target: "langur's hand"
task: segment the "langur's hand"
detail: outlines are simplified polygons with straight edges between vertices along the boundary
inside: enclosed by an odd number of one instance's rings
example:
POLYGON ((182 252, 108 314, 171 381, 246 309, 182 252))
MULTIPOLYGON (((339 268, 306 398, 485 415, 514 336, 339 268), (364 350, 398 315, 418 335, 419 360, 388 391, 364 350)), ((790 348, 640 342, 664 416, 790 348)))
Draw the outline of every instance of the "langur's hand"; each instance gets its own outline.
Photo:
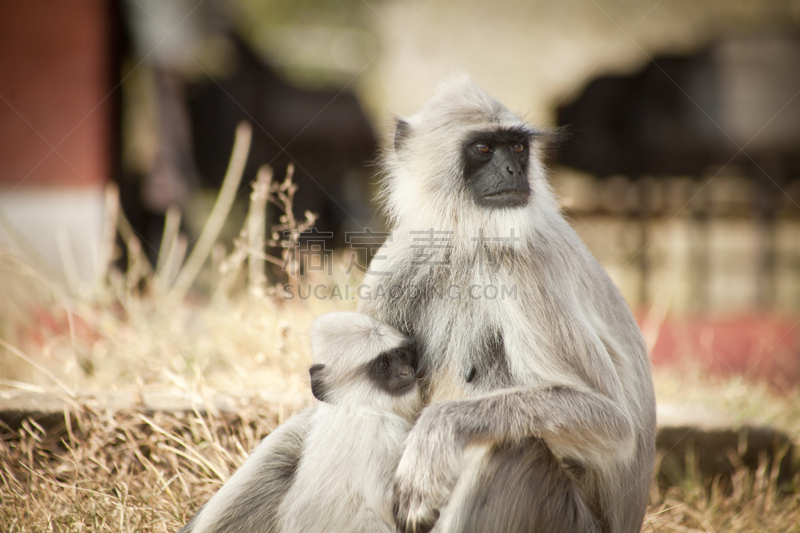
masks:
POLYGON ((395 475, 394 511, 398 531, 402 533, 426 533, 431 530, 439 516, 439 509, 445 505, 452 489, 458 479, 463 461, 463 447, 458 444, 453 426, 446 417, 446 401, 426 408, 407 438, 405 449, 395 475))

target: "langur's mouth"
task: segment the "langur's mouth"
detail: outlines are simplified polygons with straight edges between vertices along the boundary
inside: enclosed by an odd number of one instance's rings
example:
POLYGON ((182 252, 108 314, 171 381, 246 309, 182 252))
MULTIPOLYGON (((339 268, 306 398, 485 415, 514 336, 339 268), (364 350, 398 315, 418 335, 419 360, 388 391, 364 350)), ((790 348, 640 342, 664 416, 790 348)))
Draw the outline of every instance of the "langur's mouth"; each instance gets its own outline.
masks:
POLYGON ((393 389, 392 394, 397 395, 404 395, 412 390, 415 384, 413 381, 409 383, 398 387, 397 387, 393 389))
POLYGON ((518 189, 505 189, 487 194, 482 197, 487 204, 498 207, 514 207, 526 205, 531 195, 529 191, 518 189))
POLYGON ((484 198, 489 198, 511 196, 517 196, 528 199, 530 195, 529 191, 518 189, 504 189, 506 190, 497 191, 484 195, 484 198))

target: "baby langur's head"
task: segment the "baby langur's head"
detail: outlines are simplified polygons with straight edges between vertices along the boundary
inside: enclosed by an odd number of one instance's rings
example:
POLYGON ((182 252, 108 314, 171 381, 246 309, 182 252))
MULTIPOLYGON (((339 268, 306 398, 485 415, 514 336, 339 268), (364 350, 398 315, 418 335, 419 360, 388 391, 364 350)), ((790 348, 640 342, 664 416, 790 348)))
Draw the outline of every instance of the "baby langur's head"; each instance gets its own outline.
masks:
POLYGON ((323 315, 314 322, 311 329, 311 342, 314 365, 310 367, 312 393, 318 400, 335 405, 363 405, 390 411, 409 419, 415 418, 422 406, 419 385, 416 378, 417 366, 417 351, 411 339, 392 327, 367 315, 353 312, 336 312, 323 315))

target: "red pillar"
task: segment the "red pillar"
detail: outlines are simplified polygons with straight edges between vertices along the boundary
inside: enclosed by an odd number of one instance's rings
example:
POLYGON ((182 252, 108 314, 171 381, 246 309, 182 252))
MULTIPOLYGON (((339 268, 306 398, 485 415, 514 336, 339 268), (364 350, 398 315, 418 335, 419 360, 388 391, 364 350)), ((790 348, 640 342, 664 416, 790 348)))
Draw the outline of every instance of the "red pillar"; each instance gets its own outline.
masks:
POLYGON ((107 0, 0 1, 0 187, 7 189, 22 186, 93 187, 100 192, 109 175, 111 140, 109 94, 109 8, 107 0))

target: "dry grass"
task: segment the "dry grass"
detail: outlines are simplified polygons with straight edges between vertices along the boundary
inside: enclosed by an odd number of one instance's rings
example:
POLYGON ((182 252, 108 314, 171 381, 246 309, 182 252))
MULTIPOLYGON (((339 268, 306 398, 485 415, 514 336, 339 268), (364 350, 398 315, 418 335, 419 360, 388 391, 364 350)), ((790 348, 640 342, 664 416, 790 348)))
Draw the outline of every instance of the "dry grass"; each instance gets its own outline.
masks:
MULTIPOLYGON (((691 470, 681 484, 660 491, 655 483, 651 487, 650 504, 643 528, 644 532, 792 532, 800 532, 800 475, 796 472, 790 484, 777 484, 777 469, 768 469, 764 460, 755 473, 748 471, 735 456, 728 456, 738 467, 726 491, 721 488, 718 479, 703 479, 691 470)), ((694 369, 683 367, 657 370, 654 375, 658 402, 698 406, 731 415, 739 421, 755 421, 783 431, 796 446, 800 438, 800 390, 781 394, 767 384, 749 381, 740 377, 712 378, 694 369)), ((795 470, 798 461, 795 450, 795 470)))
MULTIPOLYGON (((292 413, 280 412, 275 406, 256 401, 233 418, 216 415, 157 413, 149 417, 136 412, 120 412, 115 415, 84 409, 69 423, 46 432, 29 421, 16 431, 5 431, 0 442, 0 526, 1 532, 76 531, 159 532, 176 530, 205 502, 246 458, 248 450, 292 413)), ((795 486, 781 492, 777 490, 774 474, 762 468, 753 476, 742 469, 734 475, 731 493, 723 494, 713 486, 708 491, 698 479, 687 478, 684 483, 660 493, 654 484, 643 532, 665 532, 781 532, 800 531, 800 493, 795 486)), ((776 413, 796 410, 796 405, 774 397, 769 404, 776 413)))
MULTIPOLYGON (((328 285, 358 285, 357 269, 347 276, 342 256, 330 255, 335 267, 332 277, 313 276, 319 272, 300 273, 293 247, 283 245, 313 224, 316 216, 307 212, 304 220, 295 219, 291 211, 296 187, 292 182, 292 168, 282 183, 272 182, 270 169, 262 168, 252 186, 250 210, 237 239, 227 247, 216 241, 235 199, 249 145, 250 129, 240 125, 229 169, 217 200, 200 235, 191 244, 178 232, 180 213, 169 211, 158 264, 154 270, 146 260, 140 241, 121 214, 107 219, 106 241, 99 254, 100 273, 91 285, 70 279, 64 288, 36 268, 18 252, 0 246, 0 385, 71 394, 75 391, 162 388, 192 389, 198 382, 222 390, 257 390, 263 393, 304 394, 308 387, 301 374, 309 363, 307 333, 312 318, 323 312, 354 307, 355 301, 329 300, 283 301, 282 282, 324 283, 328 285), (265 239, 267 201, 283 215, 271 230, 271 239, 265 239), (129 263, 122 268, 112 262, 121 250, 115 250, 115 228, 124 243, 129 263), (275 258, 264 252, 266 244, 283 254, 275 258), (266 265, 272 265, 273 285, 267 284, 266 265)), ((106 202, 112 215, 119 204, 115 188, 109 186, 106 202)))
POLYGON ((286 413, 277 413, 269 406, 261 405, 249 409, 233 422, 217 417, 203 418, 197 414, 181 415, 157 413, 151 418, 136 412, 119 412, 114 417, 91 411, 83 411, 70 423, 47 433, 28 421, 16 432, 4 432, 0 447, 0 530, 11 532, 67 531, 164 532, 177 530, 221 485, 224 480, 245 460, 246 452, 282 421, 286 413))
MULTIPOLYGON (((60 287, 10 250, 0 250, 0 392, 21 389, 72 396, 83 391, 173 389, 203 393, 208 390, 233 391, 253 396, 250 406, 231 417, 216 413, 152 414, 124 411, 113 414, 84 407, 61 425, 46 431, 28 419, 18 428, 0 427, 0 532, 90 531, 143 532, 176 531, 246 458, 249 450, 290 414, 261 399, 271 394, 307 399, 308 328, 313 317, 325 312, 353 308, 355 302, 336 299, 286 302, 263 280, 264 264, 282 260, 263 256, 263 207, 267 196, 284 209, 294 193, 290 183, 272 184, 263 173, 253 192, 251 214, 230 252, 212 243, 227 206, 220 204, 215 222, 184 264, 186 243, 180 240, 173 212, 162 251, 170 259, 153 270, 142 261, 141 245, 122 221, 117 221, 131 259, 124 270, 111 267, 112 250, 105 250, 109 267, 93 287, 60 287), (202 290, 187 293, 191 281, 202 290)), ((683 484, 660 492, 654 483, 643 531, 710 531, 775 532, 800 531, 800 480, 778 492, 774 474, 763 468, 753 476, 741 468, 732 479, 732 492, 722 492, 689 475, 683 484)), ((774 424, 797 442, 800 437, 800 395, 777 396, 767 388, 735 379, 713 382, 692 369, 656 375, 659 400, 703 404, 774 424)), ((359 280, 344 274, 344 265, 336 261, 334 280, 308 278, 303 281, 357 285, 359 280)), ((283 217, 281 229, 299 229, 305 222, 283 217)), ((229 182, 226 191, 237 188, 229 182)))

